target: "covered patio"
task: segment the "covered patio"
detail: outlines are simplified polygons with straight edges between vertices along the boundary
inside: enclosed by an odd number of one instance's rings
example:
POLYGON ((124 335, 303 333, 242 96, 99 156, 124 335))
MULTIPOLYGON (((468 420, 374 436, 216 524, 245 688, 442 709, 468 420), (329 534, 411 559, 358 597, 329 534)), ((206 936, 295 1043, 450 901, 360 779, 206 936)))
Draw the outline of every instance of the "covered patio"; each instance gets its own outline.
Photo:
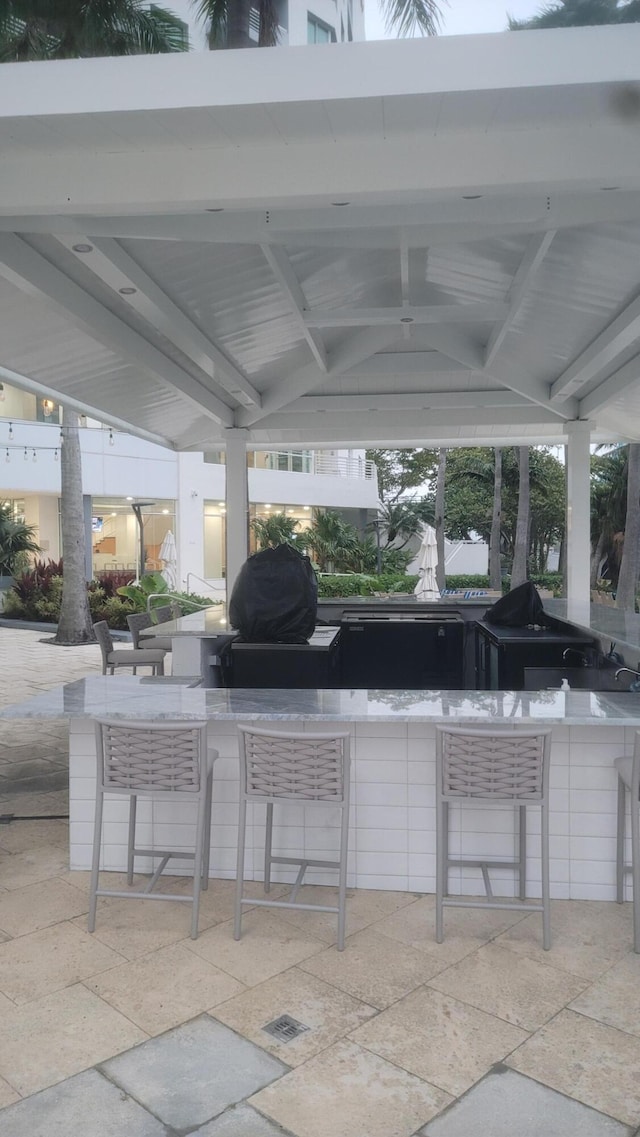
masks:
POLYGON ((254 448, 551 443, 568 445, 568 591, 572 614, 587 614, 589 595, 588 469, 590 442, 640 439, 638 375, 640 198, 638 49, 640 30, 634 25, 544 32, 289 49, 3 66, 0 76, 0 140, 5 166, 0 192, 0 370, 5 379, 179 450, 227 451, 227 580, 233 580, 247 550, 246 450, 254 448))
MULTIPOLYGON (((589 446, 596 441, 640 441, 640 163, 640 26, 407 42, 0 67, 0 378, 172 448, 227 453, 227 579, 232 582, 247 553, 247 451, 253 448, 566 444, 568 468, 568 615, 589 625, 589 446)), ((212 881, 201 938, 187 942, 178 913, 115 904, 94 938, 87 935, 85 876, 66 871, 64 823, 36 822, 37 831, 0 829, 0 996, 4 1027, 0 1056, 0 1137, 31 1135, 52 1111, 67 1137, 85 1135, 87 1116, 109 1116, 133 1137, 198 1132, 204 1137, 456 1137, 503 1122, 524 1137, 581 1132, 589 1137, 629 1137, 640 1130, 637 956, 631 952, 630 907, 589 900, 554 901, 554 952, 541 952, 536 917, 461 910, 441 947, 431 937, 432 896, 362 889, 352 899, 348 947, 340 960, 321 913, 284 917, 250 911, 241 945, 230 939, 230 881, 212 881), (196 1072, 203 1085, 231 1038, 256 1076, 194 1112, 195 1093, 182 1114, 140 1072, 191 1048, 206 1059, 196 1072), (308 1028, 294 1044, 265 1041, 264 1024, 286 1011, 308 1028)), ((612 761, 606 726, 578 742, 593 767, 593 794, 612 761)), ((42 799, 36 813, 63 812, 57 796, 42 799)), ((20 749, 28 735, 18 730, 5 744, 20 749)))

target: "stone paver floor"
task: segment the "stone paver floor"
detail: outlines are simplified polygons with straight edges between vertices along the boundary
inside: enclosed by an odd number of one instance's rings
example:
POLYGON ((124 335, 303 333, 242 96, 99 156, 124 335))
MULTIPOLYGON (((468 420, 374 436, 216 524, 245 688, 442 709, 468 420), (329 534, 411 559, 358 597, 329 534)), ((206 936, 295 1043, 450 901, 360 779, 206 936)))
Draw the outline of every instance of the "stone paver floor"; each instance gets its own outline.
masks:
MULTIPOLYGON (((592 902, 555 902, 552 951, 541 953, 539 916, 461 909, 448 913, 445 944, 433 940, 433 897, 360 891, 350 896, 351 930, 344 953, 336 953, 327 916, 250 909, 240 945, 231 940, 232 882, 213 880, 203 902, 199 940, 188 939, 189 906, 102 899, 95 936, 86 933, 88 874, 68 872, 67 858, 66 791, 67 749, 65 724, 0 720, 0 816, 37 818, 0 824, 0 1137, 283 1137, 471 1137, 629 1137, 640 1132, 640 958, 631 951, 630 907, 592 902), (263 1028, 284 1013, 308 1027, 293 1042, 278 1041, 263 1028)), ((0 705, 101 669, 98 648, 62 649, 39 643, 43 634, 0 628, 0 705)), ((307 889, 325 903, 330 889, 307 889)))

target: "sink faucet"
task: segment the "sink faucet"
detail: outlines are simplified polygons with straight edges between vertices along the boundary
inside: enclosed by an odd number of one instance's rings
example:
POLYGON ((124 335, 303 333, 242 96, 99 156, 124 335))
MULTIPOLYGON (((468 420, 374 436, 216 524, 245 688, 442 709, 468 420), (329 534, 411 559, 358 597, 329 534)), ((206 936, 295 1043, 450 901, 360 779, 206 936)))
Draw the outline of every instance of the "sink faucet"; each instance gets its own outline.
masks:
POLYGON ((624 666, 615 671, 614 680, 618 681, 620 675, 626 673, 634 676, 635 680, 640 680, 640 672, 625 666, 624 666))
POLYGON ((566 662, 568 655, 572 654, 578 658, 582 667, 589 667, 589 660, 587 654, 573 647, 570 646, 565 648, 562 654, 562 661, 566 662))

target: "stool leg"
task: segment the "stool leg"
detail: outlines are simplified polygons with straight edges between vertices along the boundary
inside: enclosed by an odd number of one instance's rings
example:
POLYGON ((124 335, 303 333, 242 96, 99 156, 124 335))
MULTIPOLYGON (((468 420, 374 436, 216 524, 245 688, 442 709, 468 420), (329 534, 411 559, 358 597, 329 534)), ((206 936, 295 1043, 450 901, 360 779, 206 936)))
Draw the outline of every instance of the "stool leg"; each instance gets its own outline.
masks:
POLYGON ((640 953, 640 808, 637 800, 631 800, 631 826, 632 864, 634 941, 634 952, 640 953))
POLYGON ((524 902, 526 898, 526 860, 527 840, 526 817, 526 806, 519 806, 519 826, 518 830, 519 836, 519 899, 524 902))
POLYGON ((265 893, 270 892, 271 882, 272 835, 273 827, 273 803, 268 803, 266 817, 265 848, 264 871, 264 889, 265 893))
POLYGON ((239 940, 241 936, 242 901, 246 831, 246 815, 247 803, 244 797, 240 801, 238 832, 238 850, 234 918, 234 939, 239 940))
POLYGON ((195 940, 198 935, 199 909, 202 881, 201 868, 203 861, 203 854, 205 831, 206 797, 202 797, 199 803, 194 854, 193 889, 191 932, 191 939, 195 940))
POLYGON ((338 928, 337 951, 343 951, 345 944, 346 900, 348 841, 349 808, 348 803, 342 807, 342 816, 340 850, 338 914, 338 928))
POLYGON ((136 825, 137 795, 132 794, 130 798, 128 833, 127 860, 127 884, 131 886, 133 882, 134 868, 135 829, 136 825))
POLYGON ((213 782, 213 771, 211 770, 206 778, 207 786, 205 808, 204 830, 203 845, 202 868, 202 889, 206 891, 209 885, 210 855, 211 835, 211 820, 212 804, 213 782))
POLYGON ((543 950, 549 950, 551 946, 550 905, 550 877, 549 854, 549 810, 548 799, 543 802, 541 809, 541 878, 543 909, 543 950))
POLYGON ((444 934, 443 923, 443 899, 447 890, 448 872, 448 802, 438 800, 436 807, 436 943, 442 943, 444 934))
POLYGON ((626 788, 622 778, 618 777, 617 808, 616 858, 616 897, 617 903, 622 904, 624 900, 624 854, 625 836, 626 788))
POLYGON ((97 790, 94 827, 93 850, 90 892, 90 901, 88 919, 88 932, 94 932, 96 920, 97 897, 96 893, 98 885, 101 845, 103 802, 103 792, 101 788, 97 790))

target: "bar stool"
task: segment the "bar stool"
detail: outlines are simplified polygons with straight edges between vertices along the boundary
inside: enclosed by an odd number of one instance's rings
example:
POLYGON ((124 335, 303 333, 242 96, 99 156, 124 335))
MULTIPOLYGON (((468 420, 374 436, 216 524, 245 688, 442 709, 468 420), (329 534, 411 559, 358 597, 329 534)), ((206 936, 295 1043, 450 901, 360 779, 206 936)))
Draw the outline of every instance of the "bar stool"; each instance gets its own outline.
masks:
POLYGON ((237 872, 235 902, 234 939, 240 940, 243 905, 330 912, 338 914, 338 951, 344 950, 350 780, 350 736, 348 732, 329 734, 279 732, 239 726, 240 770, 240 792, 237 872), (339 861, 272 856, 273 810, 275 802, 322 803, 342 811, 339 861), (265 803, 267 808, 264 865, 264 891, 270 892, 272 864, 298 865, 299 871, 288 900, 243 898, 243 890, 247 801, 265 803), (337 906, 307 904, 295 901, 308 866, 339 869, 339 897, 337 906))
POLYGON ((210 845, 213 765, 218 753, 207 745, 207 723, 203 721, 191 722, 134 722, 100 719, 95 721, 97 761, 97 784, 88 930, 95 931, 97 896, 108 896, 129 899, 167 900, 192 903, 191 939, 197 938, 200 892, 208 888, 210 845), (126 891, 99 887, 99 879, 104 793, 128 796, 130 800, 127 853, 127 877, 130 886, 133 882, 135 856, 145 856, 161 860, 144 890, 126 891), (198 802, 194 852, 137 848, 135 842, 137 796, 153 800, 198 802), (192 896, 152 891, 169 861, 172 857, 194 861, 192 896))
POLYGON ((108 670, 112 676, 118 667, 131 668, 136 676, 138 666, 150 666, 153 675, 163 675, 166 651, 155 649, 138 649, 134 648, 114 649, 114 645, 108 625, 106 621, 100 621, 93 624, 93 629, 101 651, 102 659, 102 674, 106 675, 108 670))
POLYGON ((624 876, 627 871, 632 873, 634 940, 634 953, 640 953, 640 809, 639 805, 640 789, 640 732, 636 732, 633 756, 622 756, 615 759, 614 763, 618 776, 616 863, 617 902, 621 904, 624 899, 624 876), (628 866, 624 860, 626 817, 626 792, 630 793, 631 845, 631 862, 628 866))
POLYGON ((444 937, 443 912, 444 907, 491 908, 542 912, 544 950, 550 949, 549 837, 549 803, 548 792, 551 730, 468 730, 461 728, 436 727, 436 942, 441 943, 444 937), (506 802, 518 808, 518 858, 508 861, 453 858, 449 857, 449 806, 455 803, 463 804, 470 801, 473 805, 479 802, 506 802), (526 903, 526 810, 529 805, 539 806, 541 811, 541 843, 542 903, 526 903), (448 869, 458 866, 472 866, 481 868, 487 899, 460 899, 448 895, 448 869), (488 869, 510 867, 518 870, 519 900, 496 899, 492 891, 488 869))

